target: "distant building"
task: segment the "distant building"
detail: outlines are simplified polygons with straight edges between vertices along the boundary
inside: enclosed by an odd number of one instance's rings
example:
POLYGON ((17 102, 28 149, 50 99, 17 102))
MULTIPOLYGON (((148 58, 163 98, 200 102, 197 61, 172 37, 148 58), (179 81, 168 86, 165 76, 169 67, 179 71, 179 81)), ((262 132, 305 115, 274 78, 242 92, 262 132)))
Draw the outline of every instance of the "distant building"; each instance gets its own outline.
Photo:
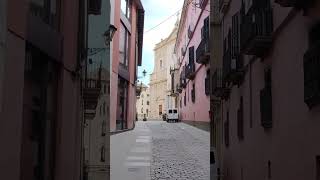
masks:
POLYGON ((144 119, 144 118, 148 119, 149 118, 151 102, 150 101, 150 96, 149 87, 143 84, 139 85, 138 86, 139 90, 140 88, 140 93, 137 97, 136 107, 137 113, 137 118, 139 121, 144 119))
POLYGON ((207 0, 199 1, 201 3, 195 4, 194 1, 185 0, 184 3, 179 26, 175 47, 175 51, 179 64, 179 70, 180 82, 176 86, 179 93, 179 117, 181 121, 209 130, 210 116, 209 118, 210 102, 209 92, 210 86, 209 76, 210 72, 209 58, 210 56, 209 43, 209 29, 210 23, 209 19, 210 11, 210 1, 207 0))
POLYGON ((128 129, 133 129, 136 117, 136 90, 137 70, 137 66, 140 66, 142 62, 142 51, 144 24, 144 10, 140 0, 113 0, 114 5, 112 9, 112 17, 111 21, 117 29, 117 31, 114 36, 111 46, 111 65, 112 63, 111 72, 111 76, 110 80, 111 84, 110 105, 110 131, 115 132, 128 129))
POLYGON ((162 119, 162 114, 166 113, 167 109, 172 106, 175 106, 176 101, 172 99, 171 94, 171 89, 170 82, 171 78, 170 73, 170 65, 176 61, 176 57, 174 53, 174 46, 177 34, 178 26, 177 22, 170 35, 168 37, 157 44, 154 49, 154 69, 150 77, 150 82, 149 84, 150 88, 151 110, 150 115, 150 119, 162 119))

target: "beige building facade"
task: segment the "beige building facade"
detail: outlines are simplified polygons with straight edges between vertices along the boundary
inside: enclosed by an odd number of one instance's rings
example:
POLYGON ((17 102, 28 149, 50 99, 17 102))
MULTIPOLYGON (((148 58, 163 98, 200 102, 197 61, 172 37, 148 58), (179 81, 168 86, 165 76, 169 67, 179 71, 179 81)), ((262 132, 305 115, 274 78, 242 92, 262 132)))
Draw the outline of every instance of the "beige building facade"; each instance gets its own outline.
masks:
POLYGON ((137 119, 140 121, 144 119, 144 118, 148 119, 149 118, 150 110, 150 88, 143 84, 141 86, 140 84, 141 92, 139 96, 137 96, 136 108, 137 110, 137 119))
POLYGON ((154 64, 154 70, 150 78, 150 98, 151 102, 150 110, 151 108, 149 119, 162 119, 162 114, 166 113, 166 111, 175 101, 171 94, 171 82, 169 81, 171 78, 170 72, 170 68, 176 61, 176 57, 174 53, 175 40, 177 35, 178 24, 177 22, 171 34, 168 37, 157 44, 154 50, 155 55, 154 64))

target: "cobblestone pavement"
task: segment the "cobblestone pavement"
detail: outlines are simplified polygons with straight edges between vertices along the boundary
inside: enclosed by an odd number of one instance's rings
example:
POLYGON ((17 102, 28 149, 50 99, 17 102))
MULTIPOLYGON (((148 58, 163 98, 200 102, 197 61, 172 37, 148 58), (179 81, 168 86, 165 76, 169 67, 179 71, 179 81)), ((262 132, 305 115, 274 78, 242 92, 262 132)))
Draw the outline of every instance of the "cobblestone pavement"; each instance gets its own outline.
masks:
POLYGON ((209 180, 209 174, 210 170, 209 161, 209 132, 204 131, 183 123, 167 123, 163 121, 148 121, 146 122, 138 121, 134 130, 114 135, 111 136, 111 180, 196 180, 209 180))
POLYGON ((152 133, 152 152, 150 173, 152 180, 209 180, 210 176, 209 151, 210 151, 209 140, 210 136, 209 132, 204 131, 193 127, 183 123, 150 122, 146 123, 152 133))

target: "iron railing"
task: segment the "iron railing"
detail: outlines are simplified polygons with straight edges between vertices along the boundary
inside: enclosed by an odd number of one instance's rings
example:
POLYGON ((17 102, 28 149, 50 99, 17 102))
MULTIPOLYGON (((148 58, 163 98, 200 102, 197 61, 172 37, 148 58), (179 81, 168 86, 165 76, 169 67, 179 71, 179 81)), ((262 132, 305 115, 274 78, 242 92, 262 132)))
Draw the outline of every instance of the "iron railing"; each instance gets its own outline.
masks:
POLYGON ((193 62, 189 62, 189 63, 186 67, 186 78, 190 79, 194 79, 195 75, 195 63, 193 62))
POLYGON ((249 13, 243 17, 243 21, 241 23, 241 32, 240 45, 241 49, 245 54, 252 55, 263 56, 270 48, 272 44, 273 22, 273 16, 271 7, 267 8, 260 8, 256 7, 251 7, 251 11, 247 12, 249 13))
POLYGON ((208 63, 210 55, 209 43, 209 39, 207 38, 203 39, 202 39, 196 51, 196 62, 200 64, 204 64, 208 63))
POLYGON ((223 80, 223 73, 221 69, 219 67, 214 73, 212 77, 212 94, 217 97, 219 97, 223 99, 227 98, 229 94, 229 90, 226 86, 226 85, 223 80))

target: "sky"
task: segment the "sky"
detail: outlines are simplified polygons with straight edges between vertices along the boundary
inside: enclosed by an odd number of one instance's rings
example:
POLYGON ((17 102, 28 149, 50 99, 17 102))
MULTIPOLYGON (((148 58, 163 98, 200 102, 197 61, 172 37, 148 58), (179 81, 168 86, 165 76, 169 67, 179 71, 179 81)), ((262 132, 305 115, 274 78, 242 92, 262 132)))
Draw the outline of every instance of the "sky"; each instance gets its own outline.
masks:
POLYGON ((184 0, 141 0, 142 3, 145 10, 144 38, 143 45, 143 51, 142 66, 138 67, 138 80, 143 82, 144 84, 148 85, 150 77, 150 75, 153 71, 154 63, 154 53, 153 49, 157 43, 169 36, 174 27, 174 25, 177 20, 178 16, 177 15, 171 16, 178 11, 182 9, 183 4, 184 0), (157 27, 150 31, 150 29, 156 26, 160 23, 164 21, 165 19, 166 21, 157 27), (147 72, 145 77, 143 77, 143 69, 147 72))

